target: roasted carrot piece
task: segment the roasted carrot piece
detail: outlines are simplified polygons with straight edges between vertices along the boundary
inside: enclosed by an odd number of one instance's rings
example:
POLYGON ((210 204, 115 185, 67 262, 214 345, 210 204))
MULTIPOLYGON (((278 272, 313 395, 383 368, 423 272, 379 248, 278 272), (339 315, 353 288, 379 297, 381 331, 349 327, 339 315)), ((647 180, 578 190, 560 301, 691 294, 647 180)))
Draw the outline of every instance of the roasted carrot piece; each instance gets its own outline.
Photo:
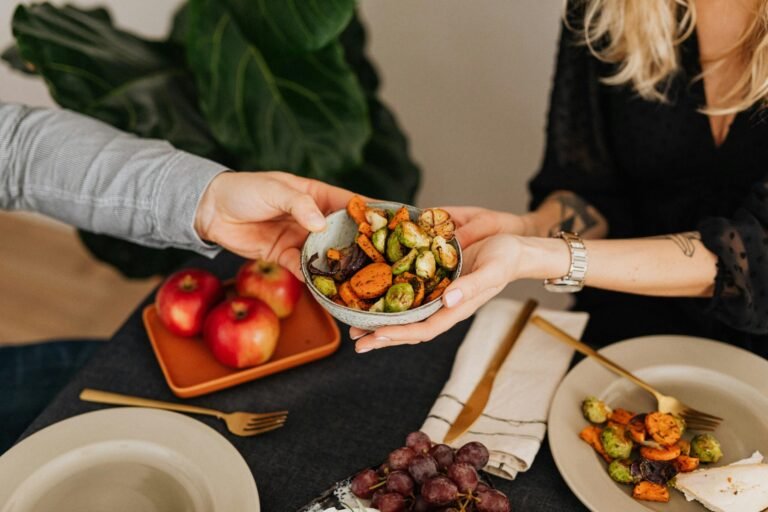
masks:
POLYGON ((423 303, 425 296, 425 284, 423 280, 418 277, 414 277, 410 282, 414 290, 415 294, 413 303, 411 307, 414 308, 419 307, 423 303))
POLYGON ((408 210, 404 207, 400 207, 396 212, 392 218, 389 222, 387 226, 389 230, 394 230, 400 222, 406 221, 410 220, 410 216, 408 210))
POLYGON ((337 261, 341 260, 342 256, 341 252, 337 249, 333 248, 329 248, 326 253, 326 256, 327 260, 337 261))
POLYGON ((371 238, 373 235, 373 230, 371 226, 367 221, 364 221, 358 225, 358 231, 366 236, 366 237, 371 238))
POLYGON ((676 445, 658 449, 646 446, 640 447, 640 455, 648 460, 663 461, 670 461, 675 459, 680 455, 681 451, 679 446, 676 445))
POLYGON ((647 431, 656 442, 667 447, 673 445, 679 441, 682 433, 680 425, 675 417, 670 414, 656 411, 652 413, 647 414, 645 418, 645 424, 647 431))
POLYGON ((695 457, 692 457, 685 455, 680 454, 673 462, 678 471, 682 473, 689 472, 693 471, 699 467, 699 459, 695 457))
POLYGON ((339 287, 339 295, 346 306, 354 309, 367 310, 369 306, 366 302, 358 296, 356 294, 352 288, 349 281, 344 281, 339 287))
POLYGON ((646 436, 645 422, 644 421, 645 414, 639 414, 632 417, 629 421, 627 425, 627 431, 629 435, 632 440, 638 443, 644 443, 646 436))
POLYGON ((370 259, 377 263, 381 263, 385 262, 384 256, 378 252, 369 238, 365 235, 361 233, 357 237, 356 241, 357 243, 370 259))
POLYGON ((659 502, 663 502, 665 503, 669 501, 669 491, 667 487, 663 485, 654 483, 647 481, 642 481, 635 485, 633 492, 633 498, 640 500, 659 502))
POLYGON ((392 284, 393 276, 391 267, 386 263, 373 263, 364 267, 352 276, 349 282, 352 289, 359 298, 366 299, 371 299, 376 298, 386 293, 389 288, 392 284))
POLYGON ((366 204, 362 197, 355 195, 349 201, 346 208, 348 215, 359 225, 366 221, 365 212, 366 208, 366 204))
POLYGON ((621 408, 615 408, 609 418, 612 421, 626 426, 635 414, 631 412, 621 408))
POLYGON ((690 454, 691 446, 689 441, 682 439, 680 439, 677 443, 681 450, 681 454, 684 455, 688 455, 690 454))
POLYGON ((334 295, 331 299, 333 302, 342 306, 346 306, 346 304, 341 298, 339 295, 334 295))
POLYGON ((430 302, 440 297, 445 289, 446 289, 451 282, 450 278, 443 278, 428 296, 426 297, 425 302, 430 302))
POLYGON ((414 274, 406 271, 394 277, 394 284, 403 283, 410 283, 411 281, 412 280, 417 278, 418 277, 414 274))
POLYGON ((603 429, 595 425, 588 425, 579 433, 579 437, 595 449, 595 451, 603 457, 606 462, 610 462, 612 461, 611 457, 607 455, 601 443, 600 436, 603 429))

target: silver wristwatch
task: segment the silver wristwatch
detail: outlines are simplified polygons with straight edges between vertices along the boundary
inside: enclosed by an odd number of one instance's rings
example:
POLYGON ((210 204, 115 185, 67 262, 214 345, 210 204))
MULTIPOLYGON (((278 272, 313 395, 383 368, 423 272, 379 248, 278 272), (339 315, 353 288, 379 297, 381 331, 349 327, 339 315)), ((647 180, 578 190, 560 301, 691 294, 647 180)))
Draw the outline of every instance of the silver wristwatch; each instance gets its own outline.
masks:
POLYGON ((582 239, 576 233, 561 231, 555 237, 563 239, 568 245, 570 252, 570 265, 569 272, 564 276, 559 278, 545 279, 544 284, 545 289, 551 292, 562 293, 572 293, 580 291, 583 288, 588 266, 588 261, 586 249, 582 239))

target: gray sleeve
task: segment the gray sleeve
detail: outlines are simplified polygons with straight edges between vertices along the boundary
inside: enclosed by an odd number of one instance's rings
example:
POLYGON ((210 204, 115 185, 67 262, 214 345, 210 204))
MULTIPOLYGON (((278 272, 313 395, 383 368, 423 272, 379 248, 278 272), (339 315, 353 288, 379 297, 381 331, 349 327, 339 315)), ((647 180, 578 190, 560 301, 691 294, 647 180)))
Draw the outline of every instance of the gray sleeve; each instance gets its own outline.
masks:
POLYGON ((95 233, 107 234, 152 247, 178 247, 213 256, 219 249, 202 241, 192 225, 199 200, 213 177, 227 169, 218 164, 176 149, 165 141, 137 138, 91 118, 65 110, 37 109, 0 102, 0 208, 33 210, 95 233))

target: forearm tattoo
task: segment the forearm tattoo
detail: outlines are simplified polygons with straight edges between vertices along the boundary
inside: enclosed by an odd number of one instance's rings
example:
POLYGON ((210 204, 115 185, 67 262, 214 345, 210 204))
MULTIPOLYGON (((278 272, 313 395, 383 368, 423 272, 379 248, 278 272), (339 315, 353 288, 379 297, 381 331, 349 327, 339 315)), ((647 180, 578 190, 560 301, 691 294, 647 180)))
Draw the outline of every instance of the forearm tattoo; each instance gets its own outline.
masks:
POLYGON ((552 200, 560 205, 560 220, 550 228, 549 233, 551 237, 562 231, 574 232, 583 235, 592 228, 598 225, 599 219, 589 211, 591 205, 575 194, 565 193, 552 196, 552 200))
POLYGON ((696 247, 694 241, 701 241, 701 235, 697 232, 693 231, 691 232, 686 232, 666 235, 658 238, 663 238, 672 240, 681 250, 686 257, 693 257, 696 247))

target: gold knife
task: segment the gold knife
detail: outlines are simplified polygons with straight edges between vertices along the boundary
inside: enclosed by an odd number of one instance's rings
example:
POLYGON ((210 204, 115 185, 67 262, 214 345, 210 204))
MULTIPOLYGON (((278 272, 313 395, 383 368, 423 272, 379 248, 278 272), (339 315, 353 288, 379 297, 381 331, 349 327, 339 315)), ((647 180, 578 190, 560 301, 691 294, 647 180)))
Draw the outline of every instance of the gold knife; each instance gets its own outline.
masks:
POLYGON ((485 373, 479 382, 450 428, 444 437, 444 443, 449 444, 466 432, 482 413, 488 401, 495 377, 498 371, 516 342, 538 304, 534 299, 528 299, 521 310, 490 362, 485 373))

